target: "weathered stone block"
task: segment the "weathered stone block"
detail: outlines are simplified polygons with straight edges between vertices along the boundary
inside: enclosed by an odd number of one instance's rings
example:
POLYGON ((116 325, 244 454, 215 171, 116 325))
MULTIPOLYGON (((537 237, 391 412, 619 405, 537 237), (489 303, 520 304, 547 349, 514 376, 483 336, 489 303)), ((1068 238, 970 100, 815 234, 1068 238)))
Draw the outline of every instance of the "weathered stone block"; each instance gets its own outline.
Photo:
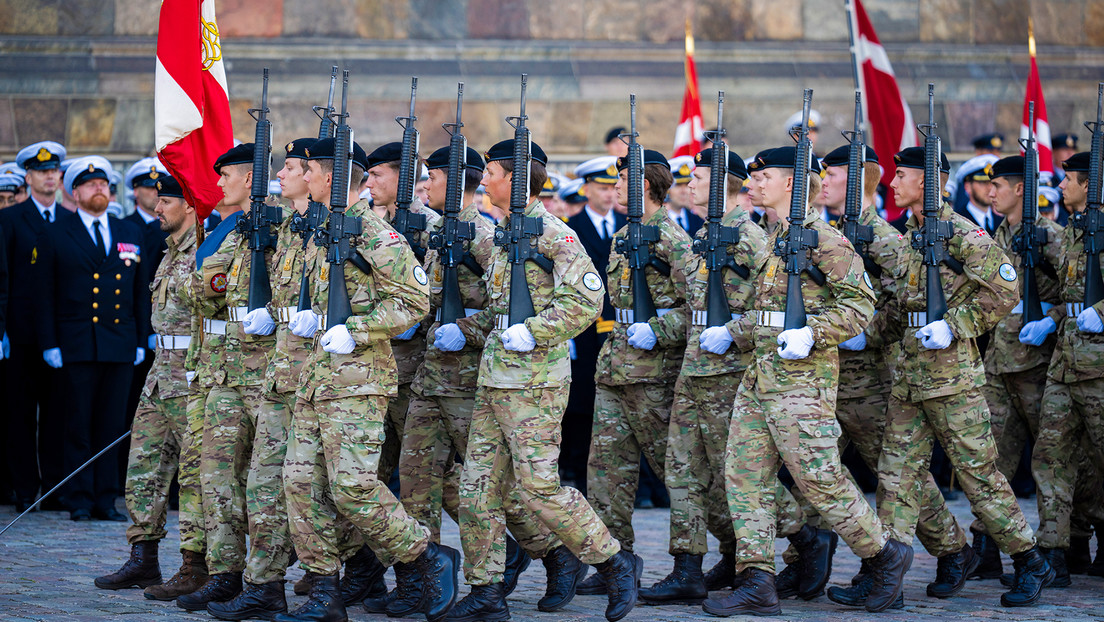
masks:
POLYGON ((973 34, 971 29, 972 3, 959 0, 921 0, 919 7, 919 36, 921 41, 930 42, 942 42, 962 44, 971 42, 973 34))
POLYGON ((64 143, 66 138, 66 125, 68 118, 68 100, 61 99, 12 98, 11 103, 15 122, 17 145, 24 145, 43 140, 51 140, 64 143))
POLYGON ((819 0, 805 0, 803 4, 804 37, 809 40, 836 41, 848 41, 848 18, 846 12, 841 11, 838 3, 819 0))
POLYGON ((217 7, 217 16, 221 37, 277 37, 282 33, 284 18, 284 0, 221 0, 217 7))
MULTIPOLYGON (((1034 24, 1034 30, 1037 43, 1044 45, 1081 45, 1085 44, 1086 30, 1079 28, 1071 28, 1071 16, 1079 15, 1084 7, 1086 17, 1092 3, 1081 0, 1049 0, 1045 2, 1035 2, 1031 3, 1030 9, 1034 24)), ((1027 40, 1027 25, 1025 24, 1022 31, 1025 45, 1027 40)), ((1100 6, 1104 8, 1104 2, 1100 2, 1100 6)), ((1093 34, 1089 29, 1089 37, 1093 34)))
POLYGON ((402 39, 408 37, 409 5, 404 1, 372 0, 357 0, 354 5, 356 13, 357 35, 362 38, 373 39, 402 39))
POLYGON ((746 40, 750 37, 748 4, 750 0, 703 0, 696 3, 696 13, 693 32, 697 40, 710 41, 719 41, 746 40))
POLYGON ((310 2, 289 2, 284 7, 283 33, 289 35, 326 35, 342 37, 351 37, 357 33, 357 20, 353 5, 345 0, 314 0, 310 2))
POLYGON ((0 100, 0 149, 16 151, 21 146, 16 143, 14 120, 12 110, 11 100, 5 98, 0 100))
POLYGON ((1027 44, 1027 29, 1029 10, 1027 0, 975 0, 972 21, 974 35, 973 43, 981 45, 990 44, 1027 44))
POLYGON ((62 35, 89 36, 112 34, 115 20, 115 0, 68 0, 58 4, 58 32, 62 35))
POLYGON ((529 33, 533 39, 575 39, 582 38, 584 34, 585 13, 589 8, 590 3, 585 0, 563 0, 552 5, 542 0, 528 0, 529 33))
POLYGON ((154 108, 153 99, 122 98, 117 101, 115 107, 115 119, 111 141, 113 151, 147 153, 154 149, 154 108))
POLYGON ((672 41, 683 41, 685 34, 685 16, 680 5, 674 5, 666 3, 645 2, 643 8, 643 40, 654 43, 660 44, 672 41))
POLYGON ((69 106, 69 121, 67 129, 67 135, 66 146, 74 150, 95 149, 105 149, 110 147, 116 111, 116 103, 114 99, 74 99, 69 106))
POLYGON ((640 0, 628 0, 623 2, 599 3, 588 3, 584 17, 584 31, 586 39, 604 41, 640 41, 643 33, 643 13, 640 0))
POLYGON ((409 37, 413 39, 437 40, 448 39, 463 39, 468 36, 467 27, 468 0, 409 0, 409 37))
POLYGON ((529 37, 529 26, 530 22, 526 0, 469 0, 467 13, 468 31, 469 37, 477 39, 524 39, 529 37))
MULTIPOLYGON (((162 0, 127 0, 122 9, 114 12, 114 35, 120 35, 153 36, 157 34, 159 19, 159 11, 162 0)), ((221 20, 221 4, 219 10, 219 16, 221 20)))
POLYGON ((880 0, 876 2, 864 2, 864 7, 881 42, 906 41, 916 41, 921 35, 921 14, 925 20, 938 18, 919 10, 923 3, 919 4, 914 0, 880 0))
POLYGON ((1087 0, 1085 4, 1084 21, 1085 43, 1094 47, 1099 47, 1104 46, 1104 0, 1087 0))
POLYGON ((4 16, 0 21, 0 34, 31 35, 46 35, 50 36, 58 34, 59 8, 60 0, 0 0, 0 15, 4 16))
POLYGON ((801 0, 750 0, 749 6, 751 18, 749 23, 754 24, 749 33, 749 39, 764 40, 795 40, 803 38, 804 30, 801 0))

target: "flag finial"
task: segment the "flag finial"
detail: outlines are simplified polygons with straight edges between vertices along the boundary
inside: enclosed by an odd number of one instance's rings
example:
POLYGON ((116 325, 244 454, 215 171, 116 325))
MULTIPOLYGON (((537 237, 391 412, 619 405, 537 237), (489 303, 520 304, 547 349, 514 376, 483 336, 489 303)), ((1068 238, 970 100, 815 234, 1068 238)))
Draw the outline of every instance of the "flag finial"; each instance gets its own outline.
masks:
POLYGON ((1030 57, 1035 58, 1036 54, 1036 48, 1033 27, 1033 20, 1029 15, 1028 19, 1029 41, 1028 39, 1030 57))
POLYGON ((694 42, 692 28, 692 22, 690 16, 687 16, 685 23, 685 43, 686 53, 692 55, 694 54, 694 42))

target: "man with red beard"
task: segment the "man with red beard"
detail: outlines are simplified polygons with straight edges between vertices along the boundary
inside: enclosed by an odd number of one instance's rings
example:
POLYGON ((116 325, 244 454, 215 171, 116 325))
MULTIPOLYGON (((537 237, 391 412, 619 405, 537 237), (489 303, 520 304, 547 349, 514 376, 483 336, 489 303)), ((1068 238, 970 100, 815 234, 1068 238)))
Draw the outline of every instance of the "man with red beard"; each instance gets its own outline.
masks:
MULTIPOLYGON (((61 384, 57 389, 65 419, 63 437, 65 472, 71 472, 124 433, 125 405, 134 367, 147 356, 141 337, 149 335, 150 302, 147 269, 143 262, 142 233, 131 223, 107 216, 111 163, 98 155, 74 159, 64 174, 64 187, 77 200, 78 212, 57 211, 57 225, 46 229, 37 242, 33 271, 37 284, 38 342, 47 365, 60 371, 61 384)), ((63 500, 72 520, 128 520, 114 505, 119 492, 118 459, 113 451, 76 476, 63 490, 63 500)))

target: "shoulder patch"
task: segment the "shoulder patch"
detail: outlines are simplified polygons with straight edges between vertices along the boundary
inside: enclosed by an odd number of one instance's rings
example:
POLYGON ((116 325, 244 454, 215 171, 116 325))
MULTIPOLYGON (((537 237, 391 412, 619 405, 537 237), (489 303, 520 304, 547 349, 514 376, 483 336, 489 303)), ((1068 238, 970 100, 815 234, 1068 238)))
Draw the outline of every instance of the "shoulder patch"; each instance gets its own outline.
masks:
POLYGON ((571 235, 568 235, 564 238, 567 243, 573 244, 576 240, 575 237, 571 235))
POLYGON ((428 281, 427 275, 423 268, 420 265, 416 265, 413 270, 414 277, 417 282, 422 285, 426 285, 428 281))
POLYGON ((209 284, 212 290, 218 293, 224 293, 226 290, 228 281, 226 273, 217 273, 211 277, 209 284))
POLYGON ((582 282, 586 288, 592 291, 600 291, 602 287, 602 282, 599 276, 593 272, 588 272, 583 277, 582 282))
POLYGON ((1017 273, 1012 265, 1008 263, 1002 263, 998 270, 999 275, 1006 281, 1011 282, 1015 281, 1017 277, 1017 273))

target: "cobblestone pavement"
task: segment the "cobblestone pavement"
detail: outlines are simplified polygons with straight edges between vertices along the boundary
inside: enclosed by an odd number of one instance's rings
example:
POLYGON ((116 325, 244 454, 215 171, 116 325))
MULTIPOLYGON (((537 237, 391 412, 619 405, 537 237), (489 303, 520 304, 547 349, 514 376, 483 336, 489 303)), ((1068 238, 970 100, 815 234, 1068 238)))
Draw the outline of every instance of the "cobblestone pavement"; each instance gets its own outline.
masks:
MULTIPOLYGON (((120 619, 139 620, 211 620, 206 614, 188 614, 173 604, 145 600, 139 590, 107 591, 94 588, 92 578, 116 570, 128 556, 124 533, 126 523, 74 523, 62 512, 36 512, 25 517, 0 538, 0 618, 3 622, 60 620, 79 621, 120 619)), ((925 584, 935 576, 935 560, 917 547, 916 560, 906 580, 906 609, 877 616, 878 620, 955 619, 1043 620, 1076 621, 1104 618, 1104 579, 1076 575, 1070 588, 1045 591, 1038 608, 1006 609, 998 603, 1002 589, 997 581, 971 581, 957 598, 938 600, 925 596, 925 584)), ((546 614, 536 611, 536 602, 544 593, 544 569, 535 561, 521 578, 518 589, 509 600, 513 621, 604 621, 605 597, 581 595, 562 611, 546 614)), ((666 552, 668 511, 655 509, 636 511, 637 551, 646 561, 643 583, 649 585, 663 577, 670 569, 670 558, 666 552)), ((872 614, 835 605, 822 596, 810 602, 784 601, 782 620, 872 620, 872 614)), ((653 607, 637 606, 628 620, 669 621, 712 619, 698 608, 686 606, 653 607)), ((835 557, 834 584, 846 584, 858 568, 858 559, 842 544, 835 557)), ((170 536, 161 546, 161 568, 166 579, 179 564, 175 535, 176 513, 171 515, 170 536)), ((965 526, 970 518, 968 505, 961 493, 950 505, 965 526)), ((447 519, 443 531, 446 544, 459 548, 457 526, 447 519)), ((387 619, 352 608, 349 615, 352 620, 387 619)), ((0 525, 6 525, 15 515, 11 506, 0 506, 0 525)), ((1037 518, 1033 499, 1020 502, 1032 522, 1037 518)), ((288 587, 289 606, 296 607, 304 599, 293 595, 288 587)), ((300 579, 302 570, 289 570, 288 579, 300 579)), ((713 552, 704 559, 707 568, 717 560, 713 552)), ((1006 570, 1011 570, 1011 560, 1004 558, 1006 570)))

